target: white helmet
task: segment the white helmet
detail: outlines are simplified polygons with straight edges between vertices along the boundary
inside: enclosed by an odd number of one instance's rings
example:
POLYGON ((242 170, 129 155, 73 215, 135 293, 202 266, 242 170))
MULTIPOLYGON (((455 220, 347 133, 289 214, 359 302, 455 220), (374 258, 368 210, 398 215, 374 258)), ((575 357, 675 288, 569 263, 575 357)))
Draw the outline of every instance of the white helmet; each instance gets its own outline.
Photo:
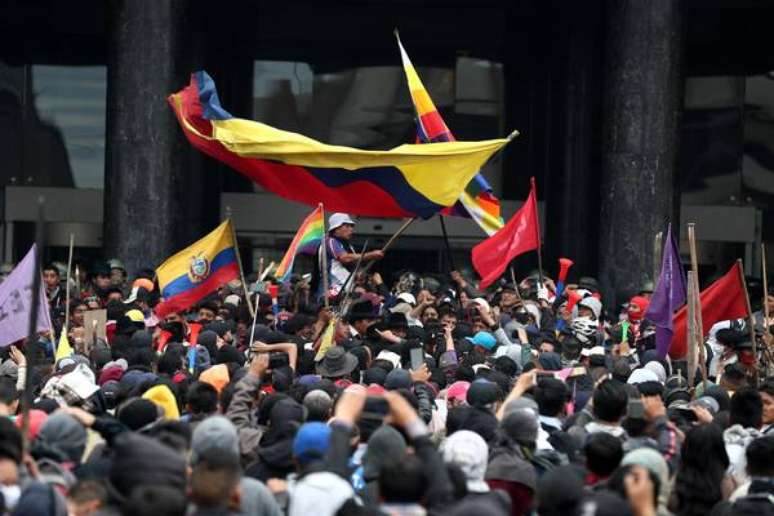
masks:
POLYGON ((572 330, 574 335, 581 343, 586 344, 593 341, 597 330, 597 322, 588 317, 577 317, 572 323, 572 330))

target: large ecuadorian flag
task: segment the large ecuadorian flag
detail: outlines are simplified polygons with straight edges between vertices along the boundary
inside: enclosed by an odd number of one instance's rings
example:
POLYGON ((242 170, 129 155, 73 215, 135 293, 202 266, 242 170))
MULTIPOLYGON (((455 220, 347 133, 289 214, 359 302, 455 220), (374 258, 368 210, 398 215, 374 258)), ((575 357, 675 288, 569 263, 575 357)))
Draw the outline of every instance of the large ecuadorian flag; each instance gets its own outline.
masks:
POLYGON ((213 81, 204 71, 192 74, 190 85, 168 98, 189 141, 201 151, 227 164, 268 190, 282 197, 314 206, 321 202, 332 212, 345 212, 356 215, 378 217, 430 217, 445 207, 453 205, 473 177, 490 156, 506 144, 510 139, 499 139, 476 142, 450 142, 429 144, 403 145, 387 151, 357 149, 325 144, 299 134, 280 130, 258 122, 235 118, 221 107, 213 81))
POLYGON ((240 277, 240 272, 234 235, 230 220, 226 220, 210 233, 187 248, 177 253, 163 262, 156 270, 160 290, 163 301, 157 305, 156 312, 159 317, 163 317, 168 313, 186 310, 210 293, 229 281, 240 277))

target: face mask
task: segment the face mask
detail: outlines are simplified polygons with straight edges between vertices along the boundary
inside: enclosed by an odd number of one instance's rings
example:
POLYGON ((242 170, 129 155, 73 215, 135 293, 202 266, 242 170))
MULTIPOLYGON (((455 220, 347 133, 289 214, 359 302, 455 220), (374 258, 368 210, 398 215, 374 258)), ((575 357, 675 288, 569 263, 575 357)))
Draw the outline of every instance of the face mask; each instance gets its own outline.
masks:
POLYGON ((19 485, 0 485, 0 494, 2 494, 6 509, 14 509, 18 503, 21 495, 21 489, 19 485))
POLYGON ((740 353, 739 355, 739 359, 742 364, 749 366, 755 364, 755 355, 748 353, 740 353))
POLYGON ((534 324, 530 324, 526 326, 526 330, 529 332, 535 333, 539 333, 539 328, 534 324))

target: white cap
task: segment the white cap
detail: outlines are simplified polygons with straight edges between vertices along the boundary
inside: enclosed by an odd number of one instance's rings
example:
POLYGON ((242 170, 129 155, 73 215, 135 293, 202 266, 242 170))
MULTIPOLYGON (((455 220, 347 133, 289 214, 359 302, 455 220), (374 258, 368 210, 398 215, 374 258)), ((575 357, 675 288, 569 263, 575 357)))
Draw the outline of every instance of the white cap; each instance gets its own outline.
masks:
POLYGON ((345 213, 334 213, 329 217, 328 224, 328 231, 332 231, 336 229, 344 224, 350 224, 354 225, 355 223, 349 215, 345 213))
POLYGON ((408 316, 412 310, 412 306, 405 302, 400 302, 387 310, 392 313, 402 313, 408 316))
POLYGON ((396 353, 387 350, 383 350, 377 355, 376 359, 383 359, 387 360, 392 363, 394 368, 399 368, 401 365, 401 356, 396 353))
POLYGON ((602 346, 595 346, 591 348, 585 348, 581 350, 581 356, 588 357, 597 355, 604 356, 606 352, 602 346))
POLYGON ((239 295, 233 294, 229 294, 231 295, 226 296, 224 300, 224 304, 231 304, 235 306, 239 306, 241 299, 239 295))
POLYGON ((402 301, 411 305, 414 306, 416 305, 416 299, 414 295, 408 292, 404 292, 399 294, 396 298, 398 300, 402 301))
POLYGON ((472 299, 472 302, 481 306, 488 312, 490 311, 490 306, 488 302, 483 298, 479 297, 472 299))
POLYGON ((646 382, 659 382, 659 379, 656 373, 648 369, 642 368, 633 370, 627 381, 628 384, 633 385, 646 382))

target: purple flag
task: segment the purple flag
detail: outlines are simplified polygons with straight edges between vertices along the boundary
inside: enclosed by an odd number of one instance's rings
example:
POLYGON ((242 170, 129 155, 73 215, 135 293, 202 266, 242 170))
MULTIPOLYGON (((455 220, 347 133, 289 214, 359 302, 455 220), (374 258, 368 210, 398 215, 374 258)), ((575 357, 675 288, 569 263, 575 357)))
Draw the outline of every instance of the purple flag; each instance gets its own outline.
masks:
MULTIPOLYGON (((35 244, 21 261, 0 285, 0 348, 27 337, 32 300, 33 274, 41 274, 35 270, 35 244)), ((51 331, 52 327, 48 302, 43 285, 41 281, 40 303, 38 311, 37 328, 38 332, 51 331)))
POLYGON ((656 347, 658 355, 662 358, 666 356, 672 339, 673 331, 673 313, 686 302, 686 285, 685 274, 680 259, 678 244, 672 233, 670 224, 668 229, 663 252, 662 265, 657 285, 650 300, 649 305, 644 317, 656 326, 656 347))

